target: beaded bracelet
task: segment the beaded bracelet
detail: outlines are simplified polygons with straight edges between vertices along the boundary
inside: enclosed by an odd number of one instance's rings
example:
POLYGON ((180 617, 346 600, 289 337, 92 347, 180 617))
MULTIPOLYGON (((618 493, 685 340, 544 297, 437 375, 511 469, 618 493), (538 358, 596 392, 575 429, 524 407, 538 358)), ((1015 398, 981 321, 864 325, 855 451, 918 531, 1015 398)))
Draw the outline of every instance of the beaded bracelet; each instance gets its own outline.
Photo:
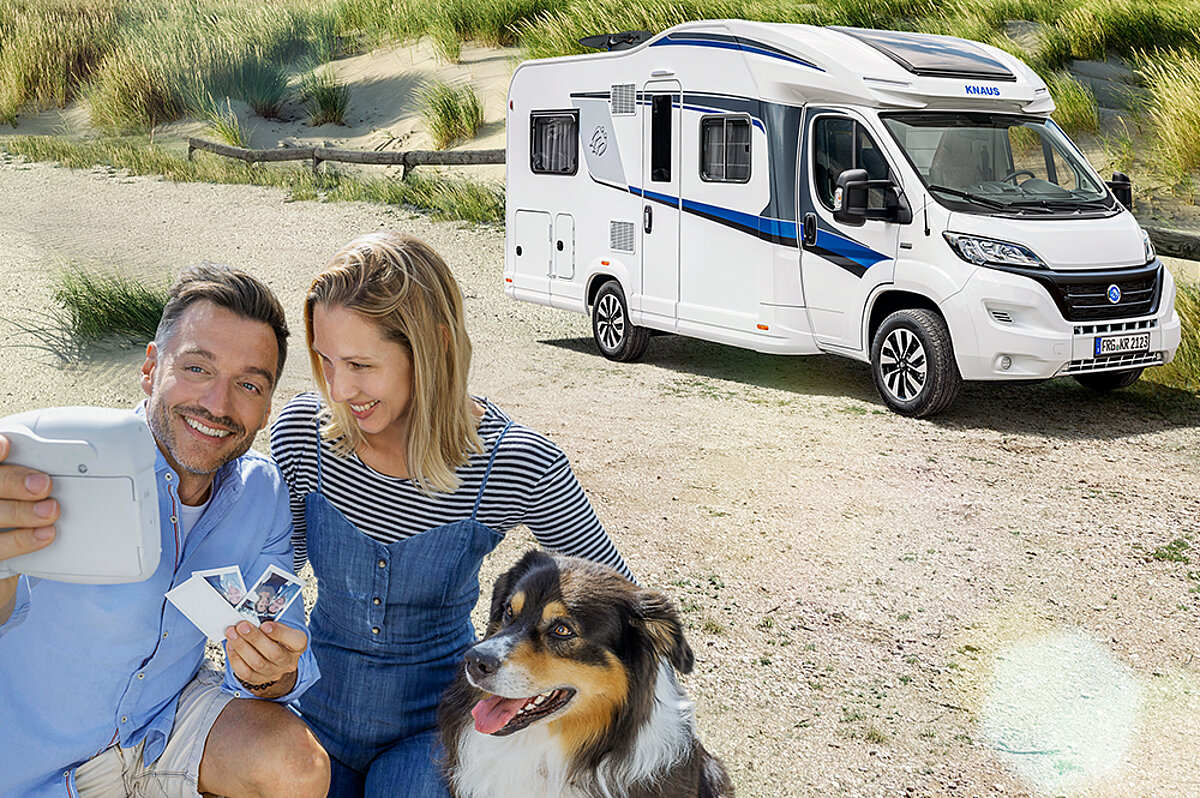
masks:
POLYGON ((259 684, 250 683, 235 674, 235 677, 240 684, 247 689, 253 691, 261 691, 278 683, 281 680, 278 678, 259 684))

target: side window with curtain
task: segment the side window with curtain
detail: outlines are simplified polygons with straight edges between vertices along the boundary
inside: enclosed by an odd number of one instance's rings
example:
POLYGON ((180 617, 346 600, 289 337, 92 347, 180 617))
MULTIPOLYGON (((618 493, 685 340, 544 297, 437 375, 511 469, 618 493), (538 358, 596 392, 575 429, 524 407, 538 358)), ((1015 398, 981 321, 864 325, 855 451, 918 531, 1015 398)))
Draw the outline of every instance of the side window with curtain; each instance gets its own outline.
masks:
POLYGON ((554 111, 552 112, 535 112, 531 114, 530 158, 531 170, 536 174, 573 175, 577 172, 578 162, 578 111, 554 111))
POLYGON ((701 118, 701 139, 700 177, 707 182, 748 182, 750 178, 750 120, 745 117, 718 116, 701 118))

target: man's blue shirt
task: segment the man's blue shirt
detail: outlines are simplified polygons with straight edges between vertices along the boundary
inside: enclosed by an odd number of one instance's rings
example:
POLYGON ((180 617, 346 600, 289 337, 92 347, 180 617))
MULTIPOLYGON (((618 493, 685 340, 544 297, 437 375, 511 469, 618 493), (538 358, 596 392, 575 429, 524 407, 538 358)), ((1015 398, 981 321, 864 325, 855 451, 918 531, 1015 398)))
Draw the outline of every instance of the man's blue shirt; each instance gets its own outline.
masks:
MULTIPOLYGON (((159 567, 147 581, 120 585, 82 585, 20 577, 13 615, 0 629, 0 796, 62 796, 74 767, 116 742, 129 748, 146 739, 145 760, 152 763, 162 753, 173 724, 178 696, 203 664, 206 637, 163 594, 189 578, 193 571, 237 565, 249 586, 272 564, 289 571, 292 567, 291 518, 286 487, 274 462, 253 450, 216 471, 210 502, 186 537, 179 522, 178 476, 158 452, 156 472, 163 547, 159 567)), ((300 659, 296 688, 278 701, 287 703, 302 694, 320 675, 310 649, 300 659)), ((290 626, 305 630, 303 603, 297 600, 279 620, 290 626)), ((238 697, 254 697, 238 684, 227 664, 223 690, 238 697)))

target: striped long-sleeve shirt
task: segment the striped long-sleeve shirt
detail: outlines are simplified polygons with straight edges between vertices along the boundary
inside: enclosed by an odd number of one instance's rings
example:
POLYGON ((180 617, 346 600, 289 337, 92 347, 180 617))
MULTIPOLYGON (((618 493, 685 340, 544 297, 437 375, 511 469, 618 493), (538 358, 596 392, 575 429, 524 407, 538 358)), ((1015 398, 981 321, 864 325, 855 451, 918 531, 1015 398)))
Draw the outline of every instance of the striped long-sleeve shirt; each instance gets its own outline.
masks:
MULTIPOLYGON (((317 416, 321 407, 318 395, 306 392, 289 401, 271 428, 271 452, 282 471, 289 490, 293 520, 297 570, 307 560, 304 497, 317 489, 317 447, 321 446, 322 491, 326 498, 365 534, 385 544, 470 516, 492 449, 509 419, 492 401, 480 400, 486 409, 478 428, 486 452, 474 455, 456 472, 461 484, 453 493, 423 494, 414 480, 389 476, 370 468, 356 454, 345 458, 334 455, 328 442, 319 439, 317 416)), ((521 523, 528 527, 542 546, 555 552, 582 557, 610 566, 632 579, 631 573, 593 511, 563 452, 543 435, 515 423, 501 441, 476 519, 502 535, 521 523)))

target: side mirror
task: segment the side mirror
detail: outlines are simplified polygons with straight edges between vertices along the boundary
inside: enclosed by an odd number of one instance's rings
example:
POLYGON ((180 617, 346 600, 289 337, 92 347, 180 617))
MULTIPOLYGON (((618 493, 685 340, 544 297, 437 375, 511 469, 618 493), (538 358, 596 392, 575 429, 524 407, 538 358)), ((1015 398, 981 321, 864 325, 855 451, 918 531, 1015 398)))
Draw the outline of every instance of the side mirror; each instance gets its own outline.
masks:
POLYGON ((1126 174, 1119 172, 1114 172, 1111 180, 1106 182, 1106 184, 1113 194, 1116 199, 1128 210, 1133 211, 1132 183, 1130 179, 1126 174))
POLYGON ((842 223, 858 226, 871 219, 907 224, 913 220, 911 208, 902 190, 891 179, 870 180, 865 169, 850 169, 840 173, 837 179, 834 200, 834 219, 842 223), (883 208, 869 208, 870 190, 883 189, 883 208))

